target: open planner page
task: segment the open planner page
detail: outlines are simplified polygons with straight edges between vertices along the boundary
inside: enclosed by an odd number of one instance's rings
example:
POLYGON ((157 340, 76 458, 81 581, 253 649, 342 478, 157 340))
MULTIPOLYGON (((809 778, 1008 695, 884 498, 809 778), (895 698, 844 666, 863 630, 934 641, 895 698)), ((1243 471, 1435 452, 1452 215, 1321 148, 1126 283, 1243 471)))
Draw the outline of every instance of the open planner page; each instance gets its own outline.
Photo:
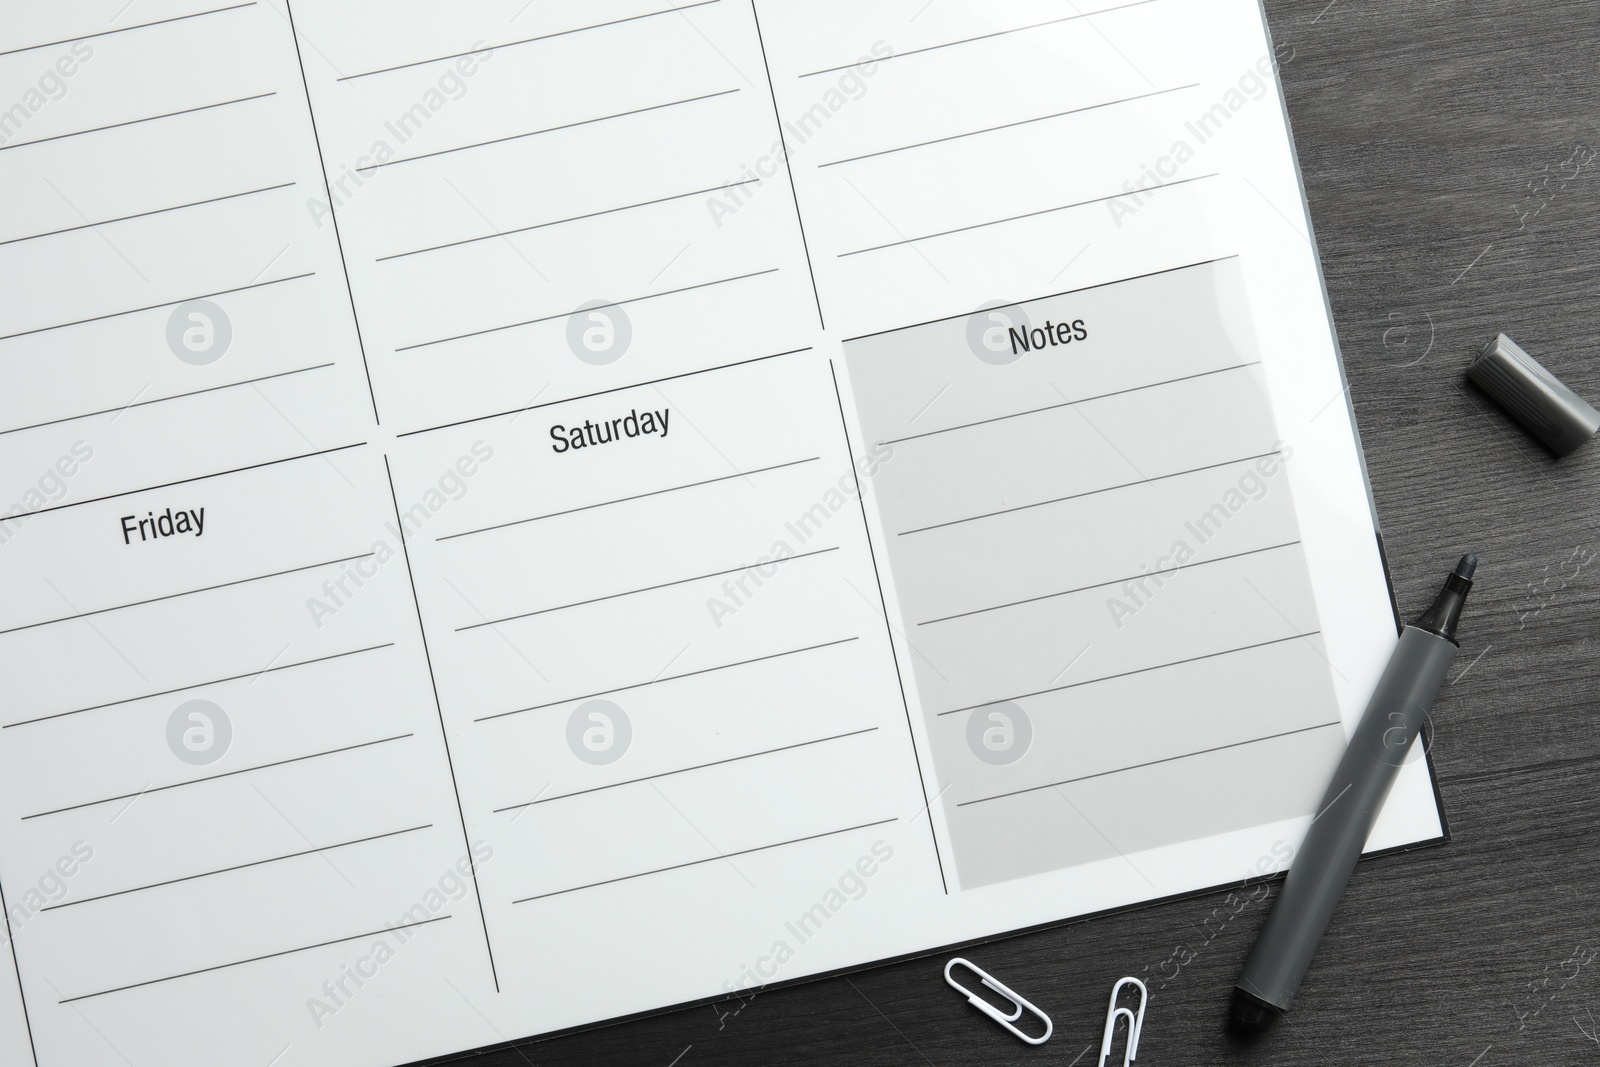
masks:
MULTIPOLYGON (((0 701, 0 1064, 381 1067, 782 982, 1232 882, 1285 866, 1395 638, 1391 602, 1265 23, 1255 0, 984 0, 551 0, 95 0, 66 4, 5 0, 0 25, 0 701)), ((1392 794, 1372 849, 1437 839, 1442 822, 1420 750, 1392 794)))

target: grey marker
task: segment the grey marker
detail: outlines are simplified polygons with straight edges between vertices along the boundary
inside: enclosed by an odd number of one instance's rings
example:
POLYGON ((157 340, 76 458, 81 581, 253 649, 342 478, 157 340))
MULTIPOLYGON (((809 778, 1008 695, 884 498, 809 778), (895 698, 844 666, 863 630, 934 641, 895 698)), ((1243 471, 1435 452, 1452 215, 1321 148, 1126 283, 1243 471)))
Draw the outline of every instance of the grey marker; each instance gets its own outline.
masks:
POLYGON ((1475 555, 1463 556, 1430 609, 1404 630, 1295 858, 1282 888, 1237 983, 1232 1006, 1233 1018, 1247 1028, 1260 1029, 1288 1010, 1408 752, 1459 648, 1454 635, 1478 563, 1475 555))

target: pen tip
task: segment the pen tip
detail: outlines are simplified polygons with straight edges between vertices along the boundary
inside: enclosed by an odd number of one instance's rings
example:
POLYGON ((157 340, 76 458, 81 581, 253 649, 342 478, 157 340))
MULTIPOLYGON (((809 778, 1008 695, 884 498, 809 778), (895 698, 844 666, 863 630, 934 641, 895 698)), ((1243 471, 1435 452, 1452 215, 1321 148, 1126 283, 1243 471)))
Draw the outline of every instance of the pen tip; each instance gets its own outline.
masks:
POLYGON ((1468 580, 1472 580, 1478 561, 1477 556, 1471 552, 1462 556, 1455 569, 1454 574, 1459 577, 1468 580))
POLYGON ((1282 1010, 1240 988, 1235 986, 1230 1012, 1229 1021, 1234 1032, 1240 1037, 1251 1037, 1265 1032, 1282 1015, 1282 1010))

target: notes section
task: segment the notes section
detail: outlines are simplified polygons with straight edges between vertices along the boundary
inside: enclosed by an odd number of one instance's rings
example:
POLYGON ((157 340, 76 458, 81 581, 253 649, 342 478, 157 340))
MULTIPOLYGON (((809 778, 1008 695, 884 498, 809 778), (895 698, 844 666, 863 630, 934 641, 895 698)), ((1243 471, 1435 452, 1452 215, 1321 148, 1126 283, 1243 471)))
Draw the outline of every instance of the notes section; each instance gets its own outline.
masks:
POLYGON ((1316 769, 1336 758, 1343 740, 1284 466, 1294 461, 1273 430, 1237 262, 1229 260, 850 341, 845 348, 868 441, 894 453, 872 483, 963 888, 1294 817, 1315 803, 1316 769))
MULTIPOLYGON (((397 482, 440 692, 471 823, 485 825, 497 857, 481 882, 492 931, 516 950, 499 956, 503 987, 538 1003, 546 992, 595 1014, 642 1008, 665 987, 696 997, 750 984, 741 969, 770 952, 783 918, 803 915, 824 881, 865 857, 894 855, 874 885, 898 885, 855 909, 859 922, 879 922, 899 892, 941 894, 941 876, 855 486, 877 461, 852 469, 827 365, 803 352, 656 385, 625 389, 412 439, 397 466, 397 482)), ((805 952, 811 970, 848 956, 850 937, 834 929, 805 952)))
POLYGON ((397 21, 388 4, 297 5, 296 19, 306 41, 330 42, 305 58, 333 191, 332 202, 307 206, 341 227, 379 394, 402 432, 414 432, 590 391, 693 371, 810 343, 819 322, 794 203, 782 177, 773 173, 774 119, 750 7, 732 0, 687 3, 499 3, 418 10, 397 21))

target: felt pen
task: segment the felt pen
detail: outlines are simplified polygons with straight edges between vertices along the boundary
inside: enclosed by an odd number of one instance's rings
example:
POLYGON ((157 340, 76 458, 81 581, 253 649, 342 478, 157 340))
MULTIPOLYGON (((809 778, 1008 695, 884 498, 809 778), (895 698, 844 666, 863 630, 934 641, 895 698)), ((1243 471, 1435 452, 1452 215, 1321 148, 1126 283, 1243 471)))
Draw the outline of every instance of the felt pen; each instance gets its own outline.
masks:
POLYGON ((1309 828, 1234 990, 1232 1017, 1247 1029, 1262 1029, 1288 1010, 1409 750, 1459 648, 1454 634, 1478 563, 1475 554, 1463 556, 1431 607, 1403 632, 1309 828))

